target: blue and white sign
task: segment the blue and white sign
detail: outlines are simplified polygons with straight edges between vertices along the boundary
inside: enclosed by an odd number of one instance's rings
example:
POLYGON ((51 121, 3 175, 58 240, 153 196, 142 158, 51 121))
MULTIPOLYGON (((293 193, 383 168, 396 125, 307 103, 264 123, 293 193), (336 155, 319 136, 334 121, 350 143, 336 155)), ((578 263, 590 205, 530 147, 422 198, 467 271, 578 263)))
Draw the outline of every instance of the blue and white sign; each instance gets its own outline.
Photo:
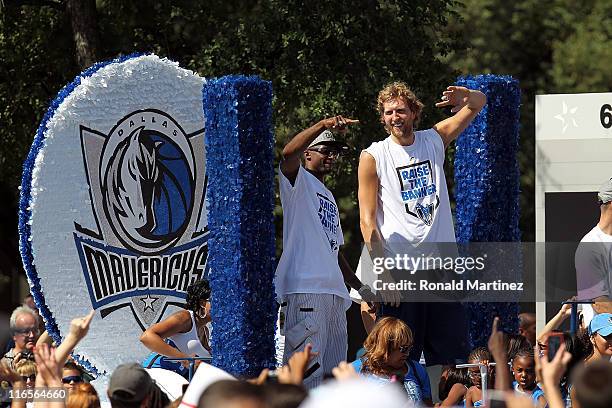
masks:
POLYGON ((25 165, 20 214, 21 252, 34 295, 52 333, 57 338, 67 333, 71 319, 85 314, 93 308, 97 312, 88 335, 75 351, 96 370, 110 372, 118 364, 143 358, 148 352, 138 341, 143 330, 183 305, 187 286, 207 274, 207 216, 204 203, 206 186, 202 92, 204 79, 172 62, 153 55, 145 55, 99 64, 86 71, 60 93, 44 118, 25 165))

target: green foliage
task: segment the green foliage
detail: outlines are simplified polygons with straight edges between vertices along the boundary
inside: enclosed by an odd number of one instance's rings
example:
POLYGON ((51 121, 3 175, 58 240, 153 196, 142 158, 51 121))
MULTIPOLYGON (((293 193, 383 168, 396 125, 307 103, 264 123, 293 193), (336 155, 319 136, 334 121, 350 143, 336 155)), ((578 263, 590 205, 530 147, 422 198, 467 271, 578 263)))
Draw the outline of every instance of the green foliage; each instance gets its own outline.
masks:
MULTIPOLYGON (((464 74, 509 74, 519 79, 522 89, 521 163, 522 209, 521 227, 524 241, 534 239, 534 95, 540 93, 610 91, 612 76, 609 66, 612 50, 608 45, 612 29, 612 3, 604 0, 584 0, 579 8, 569 0, 522 0, 511 2, 499 0, 464 0, 462 5, 451 0, 374 1, 362 0, 347 2, 280 0, 141 1, 97 0, 101 60, 136 51, 147 51, 171 58, 206 77, 234 74, 255 74, 272 81, 274 89, 274 126, 278 150, 297 132, 324 117, 339 114, 360 119, 360 124, 346 137, 354 149, 328 181, 338 198, 351 259, 355 260, 361 240, 356 199, 356 168, 359 150, 384 136, 374 108, 377 91, 387 82, 398 79, 408 82, 426 105, 421 127, 431 126, 445 115, 432 105, 443 88, 453 81, 459 70, 464 74)), ((70 22, 62 9, 43 6, 16 6, 8 2, 0 11, 0 181, 3 191, 11 191, 11 202, 16 203, 22 163, 41 118, 55 93, 81 71, 76 64, 70 22)), ((447 176, 452 186, 452 147, 447 153, 447 176)), ((281 210, 276 209, 278 233, 280 238, 281 210)))
MULTIPOLYGON (((147 1, 99 0, 97 4, 101 44, 98 51, 103 60, 134 51, 149 51, 174 60, 206 77, 213 77, 231 74, 255 74, 272 81, 274 92, 274 125, 278 151, 297 132, 322 118, 338 114, 360 119, 361 123, 346 138, 355 149, 329 181, 338 199, 351 260, 355 261, 361 242, 356 201, 356 167, 359 151, 373 141, 383 138, 384 134, 374 109, 377 92, 387 82, 398 79, 407 81, 426 104, 422 125, 427 127, 442 118, 443 113, 431 106, 442 90, 454 80, 455 73, 439 60, 458 45, 456 39, 440 30, 453 14, 454 0, 423 0, 389 1, 357 0, 349 2, 278 0, 256 1, 147 1)), ((1 28, 0 54, 9 70, 20 71, 8 81, 5 76, 0 93, 3 108, 1 136, 12 142, 0 148, 3 182, 18 185, 20 165, 47 105, 56 92, 80 71, 73 63, 74 47, 71 42, 70 24, 61 12, 44 8, 15 7, 6 9, 1 28)), ((277 208, 277 234, 280 238, 281 216, 277 208)))
POLYGON ((11 187, 5 190, 13 192, 11 199, 15 202, 17 195, 17 187, 20 183, 21 165, 27 154, 40 120, 50 101, 72 76, 76 68, 73 57, 74 51, 69 23, 63 13, 47 7, 23 7, 16 8, 6 7, 0 11, 0 95, 0 182, 11 187))
MULTIPOLYGON (((450 40, 431 28, 444 25, 449 12, 450 2, 413 1, 407 2, 385 2, 359 1, 345 4, 332 2, 270 1, 254 4, 251 12, 246 4, 241 8, 242 12, 213 19, 216 23, 216 33, 199 52, 193 61, 194 69, 206 76, 217 76, 229 73, 256 74, 272 80, 275 94, 274 106, 277 149, 281 149, 285 142, 297 132, 322 118, 340 114, 360 119, 360 126, 348 135, 348 140, 355 150, 328 182, 338 197, 347 242, 350 246, 351 259, 355 259, 361 241, 356 200, 356 167, 359 150, 384 136, 374 108, 376 93, 386 83, 395 79, 407 80, 430 107, 425 113, 425 122, 431 123, 440 118, 440 113, 431 109, 433 100, 453 78, 452 72, 439 62, 436 55, 446 53, 452 45, 450 40)), ((280 229, 280 217, 277 224, 280 229)))
POLYGON ((575 2, 567 0, 519 0, 515 1, 493 0, 463 0, 464 6, 459 10, 460 18, 451 22, 448 27, 450 33, 462 37, 469 47, 449 56, 447 61, 461 70, 463 74, 474 74, 489 73, 511 75, 519 80, 522 92, 521 124, 519 165, 521 169, 521 228, 524 241, 535 241, 535 95, 568 92, 596 92, 609 91, 612 80, 612 74, 609 68, 611 50, 607 45, 610 38, 610 2, 606 0, 584 0, 577 8, 575 2))
POLYGON ((588 15, 575 27, 575 31, 564 40, 556 40, 553 45, 553 63, 551 71, 552 77, 556 87, 556 92, 562 93, 583 92, 609 92, 612 88, 612 71, 609 66, 612 61, 612 48, 609 43, 612 38, 612 1, 597 1, 588 15))

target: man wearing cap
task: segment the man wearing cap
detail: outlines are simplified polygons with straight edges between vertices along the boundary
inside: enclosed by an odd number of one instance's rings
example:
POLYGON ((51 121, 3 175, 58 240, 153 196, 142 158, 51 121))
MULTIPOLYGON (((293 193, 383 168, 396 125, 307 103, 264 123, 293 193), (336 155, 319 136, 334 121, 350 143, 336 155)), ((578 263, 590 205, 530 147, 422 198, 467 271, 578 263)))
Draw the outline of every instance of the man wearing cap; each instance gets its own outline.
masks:
POLYGON ((138 363, 128 363, 120 365, 116 368, 111 376, 107 392, 112 408, 132 408, 152 406, 164 406, 169 402, 167 397, 154 382, 148 373, 138 363))
POLYGON ((280 195, 283 212, 283 252, 276 270, 275 283, 278 301, 287 308, 284 323, 285 342, 283 359, 285 363, 294 352, 303 349, 306 344, 312 343, 314 352, 319 352, 311 366, 319 362, 319 368, 304 380, 305 387, 312 388, 321 383, 324 373, 329 373, 340 362, 347 358, 346 311, 351 304, 345 282, 360 292, 366 300, 373 300, 373 293, 357 279, 348 263, 339 251, 340 246, 344 243, 338 208, 333 196, 324 183, 324 176, 330 172, 338 156, 349 149, 345 142, 337 140, 333 132, 345 133, 348 126, 359 121, 337 116, 321 120, 321 121, 297 134, 283 149, 279 175, 280 195), (303 155, 304 164, 300 163, 303 155))
MULTIPOLYGON (((598 200, 600 208, 600 215, 598 224, 582 238, 575 255, 575 263, 577 279, 578 300, 591 300, 595 302, 592 307, 596 313, 612 313, 612 272, 612 179, 608 179, 600 188, 598 194, 598 200)), ((582 307, 588 309, 588 304, 582 307)))

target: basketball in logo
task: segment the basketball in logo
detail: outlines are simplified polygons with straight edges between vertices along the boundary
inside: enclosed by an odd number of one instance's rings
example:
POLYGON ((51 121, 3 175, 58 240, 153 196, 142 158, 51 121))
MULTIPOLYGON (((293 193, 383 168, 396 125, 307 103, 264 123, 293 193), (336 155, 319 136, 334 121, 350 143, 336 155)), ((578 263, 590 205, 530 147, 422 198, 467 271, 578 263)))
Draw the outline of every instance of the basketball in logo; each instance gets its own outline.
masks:
POLYGON ((112 133, 104 152, 103 166, 100 170, 104 209, 113 230, 125 246, 139 253, 155 253, 175 244, 184 231, 190 219, 193 203, 194 192, 193 157, 184 133, 170 117, 159 111, 144 111, 131 114, 120 122, 112 133))

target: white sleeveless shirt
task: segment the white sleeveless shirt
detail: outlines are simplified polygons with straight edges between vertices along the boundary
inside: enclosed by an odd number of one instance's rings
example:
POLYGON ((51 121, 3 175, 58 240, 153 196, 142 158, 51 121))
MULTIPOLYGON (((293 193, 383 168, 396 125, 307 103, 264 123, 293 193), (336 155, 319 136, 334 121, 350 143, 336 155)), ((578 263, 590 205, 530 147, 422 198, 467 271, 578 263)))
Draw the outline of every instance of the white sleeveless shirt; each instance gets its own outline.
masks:
POLYGON ((408 244, 416 245, 426 242, 455 242, 455 235, 443 165, 445 156, 444 144, 439 134, 432 129, 416 131, 414 143, 409 146, 403 146, 396 143, 389 137, 379 142, 375 142, 364 151, 374 156, 379 184, 377 210, 377 225, 385 241, 391 244, 408 244))
POLYGON ((196 323, 193 315, 193 311, 189 311, 192 323, 191 330, 185 333, 178 333, 167 338, 173 341, 177 348, 182 352, 190 356, 195 354, 199 357, 211 357, 209 351, 204 348, 198 336, 197 332, 196 323))
MULTIPOLYGON (((385 256, 392 258, 398 255, 435 257, 456 256, 454 245, 427 245, 427 249, 418 244, 452 243, 456 241, 448 193, 443 166, 445 155, 444 144, 440 135, 433 129, 414 132, 415 140, 411 146, 403 146, 396 143, 390 137, 374 143, 364 151, 373 156, 376 162, 376 171, 379 181, 376 222, 384 241, 385 256)), ((367 251, 364 247, 356 272, 357 276, 365 283, 373 286, 372 262, 367 251)), ((351 290, 351 298, 358 300, 362 299, 357 291, 351 290)), ((421 269, 430 269, 427 265, 421 269)))

